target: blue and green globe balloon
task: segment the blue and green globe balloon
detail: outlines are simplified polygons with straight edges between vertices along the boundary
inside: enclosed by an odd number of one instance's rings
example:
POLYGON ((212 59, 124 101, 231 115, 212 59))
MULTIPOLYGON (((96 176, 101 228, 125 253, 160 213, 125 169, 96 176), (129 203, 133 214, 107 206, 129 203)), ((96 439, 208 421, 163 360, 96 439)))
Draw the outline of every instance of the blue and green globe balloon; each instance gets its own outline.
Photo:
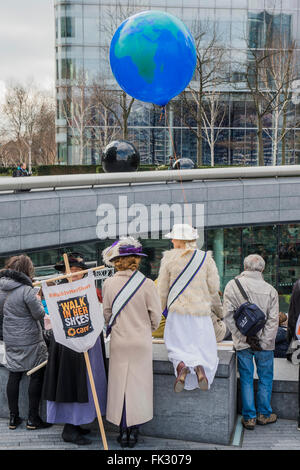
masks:
POLYGON ((193 77, 196 65, 196 50, 194 40, 190 32, 183 22, 171 14, 161 11, 152 10, 139 13, 128 18, 119 26, 112 39, 110 47, 110 63, 112 71, 120 87, 129 95, 141 101, 148 102, 163 106, 185 89, 193 77))

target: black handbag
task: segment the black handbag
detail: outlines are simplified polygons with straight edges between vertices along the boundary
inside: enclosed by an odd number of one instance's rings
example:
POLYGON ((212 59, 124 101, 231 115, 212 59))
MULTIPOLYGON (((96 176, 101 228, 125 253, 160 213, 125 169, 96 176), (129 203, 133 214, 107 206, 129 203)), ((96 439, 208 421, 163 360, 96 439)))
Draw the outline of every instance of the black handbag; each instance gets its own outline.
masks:
POLYGON ((252 337, 256 335, 264 326, 266 322, 266 316, 262 310, 255 304, 250 302, 246 293, 241 284, 237 278, 234 279, 240 291, 246 302, 241 305, 234 313, 234 319, 237 327, 240 332, 245 336, 252 337))

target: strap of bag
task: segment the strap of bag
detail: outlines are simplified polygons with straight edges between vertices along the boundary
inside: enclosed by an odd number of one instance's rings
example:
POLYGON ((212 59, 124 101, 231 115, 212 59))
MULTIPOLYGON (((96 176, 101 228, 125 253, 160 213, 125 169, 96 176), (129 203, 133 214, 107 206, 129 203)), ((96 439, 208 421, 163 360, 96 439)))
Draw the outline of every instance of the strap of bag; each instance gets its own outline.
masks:
POLYGON ((234 280, 240 291, 245 300, 249 302, 249 299, 247 295, 240 282, 236 277, 234 280))
POLYGON ((106 330, 106 336, 108 336, 111 332, 112 327, 117 317, 121 311, 135 294, 139 289, 146 279, 146 277, 139 271, 135 271, 116 296, 112 304, 112 315, 106 330))

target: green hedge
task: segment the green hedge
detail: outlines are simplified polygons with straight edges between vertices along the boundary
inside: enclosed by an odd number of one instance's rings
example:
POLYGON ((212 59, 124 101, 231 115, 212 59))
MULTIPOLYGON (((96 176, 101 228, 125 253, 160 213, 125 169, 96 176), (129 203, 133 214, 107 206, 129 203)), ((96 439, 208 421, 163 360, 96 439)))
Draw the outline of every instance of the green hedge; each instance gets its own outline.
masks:
MULTIPOLYGON (((76 174, 84 174, 105 173, 101 165, 42 165, 32 167, 32 174, 35 176, 59 175, 76 174)), ((139 166, 139 171, 161 171, 169 169, 168 165, 159 165, 143 164, 139 166)), ((13 171, 16 167, 0 167, 0 176, 12 176, 13 171)), ((245 165, 215 165, 215 167, 207 166, 196 167, 200 169, 221 168, 238 167, 242 167, 245 165)))

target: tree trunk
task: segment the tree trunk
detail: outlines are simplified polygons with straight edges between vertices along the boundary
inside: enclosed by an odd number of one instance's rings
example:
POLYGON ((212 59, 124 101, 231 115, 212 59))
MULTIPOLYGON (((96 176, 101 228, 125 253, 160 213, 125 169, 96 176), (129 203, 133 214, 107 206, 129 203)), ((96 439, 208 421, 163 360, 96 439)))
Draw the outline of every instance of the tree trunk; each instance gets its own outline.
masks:
POLYGON ((282 148, 282 165, 285 165, 286 163, 286 136, 287 118, 287 114, 286 110, 284 110, 283 117, 282 129, 281 132, 283 133, 282 142, 281 140, 282 148))
POLYGON ((265 162, 264 161, 264 154, 263 135, 263 130, 262 121, 261 117, 258 117, 258 129, 257 133, 258 139, 258 166, 264 166, 265 162))
POLYGON ((197 166, 199 167, 203 165, 203 161, 202 138, 202 104, 201 100, 202 96, 202 89, 200 88, 199 94, 199 98, 197 108, 197 166))

